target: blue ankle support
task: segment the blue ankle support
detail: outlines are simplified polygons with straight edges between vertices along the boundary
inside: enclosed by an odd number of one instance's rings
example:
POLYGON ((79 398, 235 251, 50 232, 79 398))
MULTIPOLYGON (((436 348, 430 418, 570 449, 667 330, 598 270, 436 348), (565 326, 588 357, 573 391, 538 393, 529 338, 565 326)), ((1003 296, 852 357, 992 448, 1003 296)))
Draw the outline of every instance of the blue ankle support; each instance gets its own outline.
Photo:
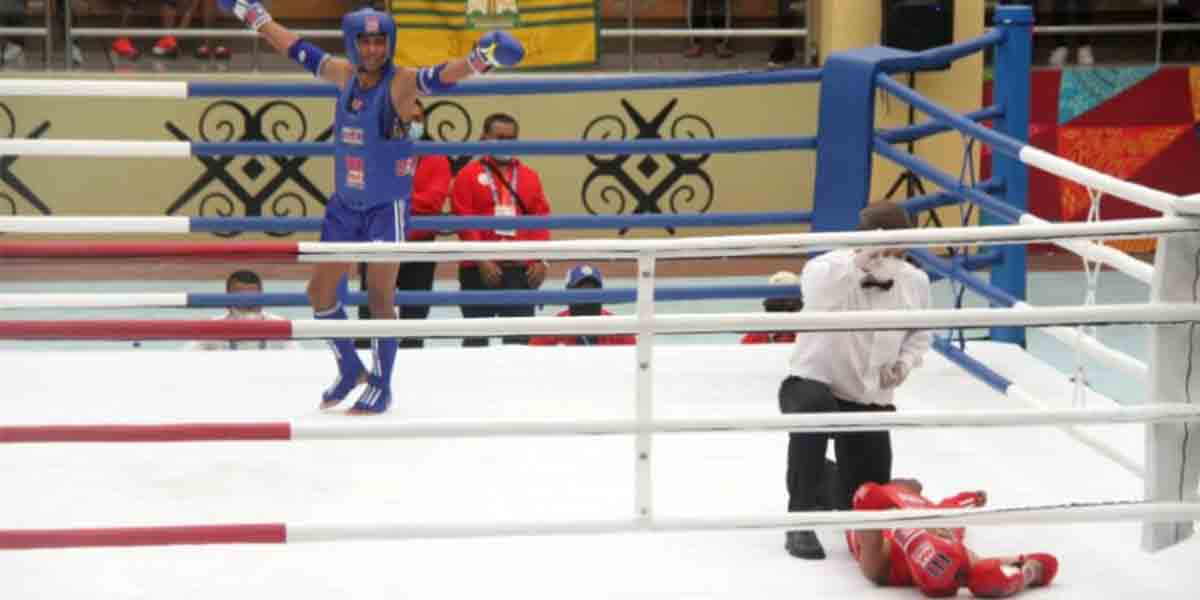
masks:
MULTIPOLYGON (((365 368, 355 349, 353 342, 349 339, 341 338, 328 341, 335 355, 339 370, 344 376, 357 376, 362 373, 365 368)), ((314 317, 319 320, 347 320, 347 315, 343 305, 339 302, 334 307, 321 311, 314 311, 314 317)))
POLYGON ((398 343, 395 338, 377 338, 372 341, 373 357, 372 376, 378 380, 378 385, 390 389, 390 384, 398 343))

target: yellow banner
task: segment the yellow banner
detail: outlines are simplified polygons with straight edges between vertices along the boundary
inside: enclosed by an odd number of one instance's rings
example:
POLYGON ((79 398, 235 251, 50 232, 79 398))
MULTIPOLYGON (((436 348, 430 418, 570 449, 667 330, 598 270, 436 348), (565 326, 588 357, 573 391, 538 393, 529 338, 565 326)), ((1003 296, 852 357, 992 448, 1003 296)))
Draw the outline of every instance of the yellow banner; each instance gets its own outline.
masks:
POLYGON ((465 56, 484 33, 497 29, 506 29, 524 44, 527 53, 521 67, 561 67, 596 64, 598 41, 598 0, 392 0, 391 9, 397 25, 399 41, 394 60, 401 66, 419 66, 436 64, 465 56))

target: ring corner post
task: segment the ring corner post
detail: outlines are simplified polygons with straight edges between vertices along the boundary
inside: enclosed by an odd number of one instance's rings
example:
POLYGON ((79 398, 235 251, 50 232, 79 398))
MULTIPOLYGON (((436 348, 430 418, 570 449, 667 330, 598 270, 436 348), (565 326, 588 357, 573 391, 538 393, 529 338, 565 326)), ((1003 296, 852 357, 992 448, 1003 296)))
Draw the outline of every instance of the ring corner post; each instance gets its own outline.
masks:
POLYGON ((860 211, 870 202, 873 147, 875 120, 875 76, 879 69, 879 60, 874 49, 851 50, 830 55, 823 66, 819 93, 818 126, 813 206, 811 228, 812 232, 854 231, 858 223, 860 211))
MULTIPOLYGON (((1200 482, 1200 422, 1182 422, 1148 423, 1145 428, 1145 456, 1144 499, 1150 502, 1197 502, 1200 482)), ((1200 400, 1200 366, 1195 363, 1200 360, 1200 327, 1195 323, 1169 323, 1150 326, 1149 395, 1146 402, 1154 404, 1194 404, 1200 400)), ((1200 236, 1191 232, 1162 236, 1157 242, 1154 276, 1151 287, 1151 303, 1194 304, 1198 301, 1194 286, 1200 274, 1196 259, 1200 254, 1200 236)), ((1194 522, 1147 522, 1142 525, 1142 548, 1147 551, 1157 551, 1186 540, 1194 534, 1194 522)))
MULTIPOLYGON (((994 17, 994 25, 1006 33, 995 49, 994 70, 994 99, 1003 110, 1003 115, 993 122, 996 130, 1022 142, 1027 142, 1030 118, 1033 13, 1030 6, 997 6, 994 17)), ((1001 246, 1002 261, 991 269, 990 283, 1020 300, 1026 300, 1027 251, 1024 245, 1001 246)), ((1003 202, 1022 212, 1028 212, 1028 169, 1019 159, 996 152, 993 156, 994 173, 1004 182, 1003 202)), ((1026 346, 1025 329, 1016 327, 997 327, 990 330, 991 339, 1026 346)), ((1004 224, 1001 220, 984 213, 980 220, 981 225, 1004 224)))

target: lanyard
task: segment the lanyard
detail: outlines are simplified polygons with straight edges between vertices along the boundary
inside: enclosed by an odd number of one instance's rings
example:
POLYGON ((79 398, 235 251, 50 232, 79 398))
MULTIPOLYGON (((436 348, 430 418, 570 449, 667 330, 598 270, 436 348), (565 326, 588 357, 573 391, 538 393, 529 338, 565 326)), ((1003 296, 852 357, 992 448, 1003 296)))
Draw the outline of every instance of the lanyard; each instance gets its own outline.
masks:
MULTIPOLYGON (((494 208, 504 205, 503 200, 507 194, 510 201, 509 205, 515 207, 516 203, 514 198, 512 198, 507 188, 502 192, 498 190, 496 179, 503 173, 497 164, 494 174, 489 171, 489 185, 493 200, 493 204, 494 208)), ((517 190, 519 173, 516 162, 510 167, 509 182, 512 190, 517 190)), ((504 185, 501 181, 500 185, 504 185)))

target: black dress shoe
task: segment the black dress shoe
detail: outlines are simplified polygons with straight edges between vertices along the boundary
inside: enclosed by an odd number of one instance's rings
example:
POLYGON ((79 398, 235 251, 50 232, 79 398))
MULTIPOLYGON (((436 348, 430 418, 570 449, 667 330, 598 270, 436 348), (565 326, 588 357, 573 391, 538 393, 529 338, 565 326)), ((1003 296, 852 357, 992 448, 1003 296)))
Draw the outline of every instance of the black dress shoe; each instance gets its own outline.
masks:
POLYGON ((797 558, 813 560, 820 560, 826 557, 824 550, 818 538, 812 530, 796 530, 786 532, 786 537, 785 548, 788 553, 797 558))

